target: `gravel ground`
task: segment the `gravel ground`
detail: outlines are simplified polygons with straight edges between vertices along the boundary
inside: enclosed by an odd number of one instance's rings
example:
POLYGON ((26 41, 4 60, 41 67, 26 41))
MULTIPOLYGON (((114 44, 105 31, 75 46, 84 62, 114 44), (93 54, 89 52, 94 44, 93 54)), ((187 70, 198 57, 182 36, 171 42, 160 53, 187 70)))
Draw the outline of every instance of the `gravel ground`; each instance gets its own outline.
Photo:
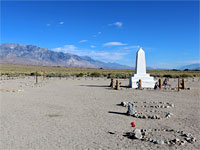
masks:
MULTIPOLYGON (((0 137, 0 149, 4 150, 9 149, 18 150, 39 149, 44 150, 67 149, 111 149, 115 150, 120 149, 133 149, 155 150, 176 149, 195 150, 200 148, 200 116, 200 109, 199 98, 200 82, 196 79, 186 79, 186 86, 191 88, 191 90, 181 90, 180 92, 169 90, 137 90, 124 87, 128 84, 128 80, 120 80, 122 86, 122 90, 114 90, 108 87, 110 80, 101 78, 96 78, 64 79, 54 78, 43 81, 39 78, 39 84, 35 85, 32 77, 27 77, 23 79, 0 80, 0 137), (197 140, 194 144, 188 143, 183 146, 169 146, 165 144, 161 145, 143 141, 130 139, 123 135, 127 132, 131 132, 133 129, 129 123, 135 122, 136 128, 143 129, 159 129, 163 128, 179 130, 192 134, 197 140), (176 106, 168 110, 174 114, 171 118, 165 119, 140 119, 125 115, 127 107, 118 106, 122 101, 149 102, 167 102, 172 103, 176 106)), ((153 136, 164 138, 165 132, 156 132, 153 136)), ((174 86, 178 83, 176 79, 170 79, 170 83, 174 86)), ((178 136, 166 133, 166 138, 178 136)))

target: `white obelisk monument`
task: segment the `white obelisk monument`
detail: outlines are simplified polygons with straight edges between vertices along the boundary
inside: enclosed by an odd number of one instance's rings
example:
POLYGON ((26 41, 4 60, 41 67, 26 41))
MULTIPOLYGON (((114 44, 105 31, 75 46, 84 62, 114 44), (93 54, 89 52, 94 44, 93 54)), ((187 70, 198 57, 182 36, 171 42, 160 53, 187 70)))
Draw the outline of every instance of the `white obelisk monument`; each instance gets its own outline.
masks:
POLYGON ((154 86, 156 81, 154 81, 153 77, 150 77, 150 75, 146 73, 146 68, 145 53, 143 49, 141 48, 137 51, 136 60, 135 73, 134 75, 130 77, 129 84, 130 87, 133 88, 138 88, 139 86, 139 80, 141 80, 142 84, 142 88, 154 88, 154 86))

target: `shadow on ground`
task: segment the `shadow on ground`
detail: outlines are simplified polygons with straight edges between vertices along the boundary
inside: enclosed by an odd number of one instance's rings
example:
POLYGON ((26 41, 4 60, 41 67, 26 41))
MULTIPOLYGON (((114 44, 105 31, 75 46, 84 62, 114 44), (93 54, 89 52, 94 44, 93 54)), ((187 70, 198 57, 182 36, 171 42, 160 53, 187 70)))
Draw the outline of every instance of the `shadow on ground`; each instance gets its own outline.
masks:
MULTIPOLYGON (((110 90, 114 90, 116 88, 112 88, 108 85, 80 85, 80 86, 93 87, 103 87, 110 90)), ((119 86, 122 88, 130 88, 127 86, 119 86)))
POLYGON ((127 113, 118 112, 108 111, 108 113, 114 114, 118 114, 128 116, 127 113))
POLYGON ((123 136, 133 140, 136 139, 136 137, 135 139, 132 132, 126 132, 123 136))
POLYGON ((107 85, 80 85, 80 86, 93 87, 110 87, 107 85))
POLYGON ((100 88, 104 88, 108 90, 114 90, 114 89, 107 85, 78 85, 81 86, 89 87, 100 88))

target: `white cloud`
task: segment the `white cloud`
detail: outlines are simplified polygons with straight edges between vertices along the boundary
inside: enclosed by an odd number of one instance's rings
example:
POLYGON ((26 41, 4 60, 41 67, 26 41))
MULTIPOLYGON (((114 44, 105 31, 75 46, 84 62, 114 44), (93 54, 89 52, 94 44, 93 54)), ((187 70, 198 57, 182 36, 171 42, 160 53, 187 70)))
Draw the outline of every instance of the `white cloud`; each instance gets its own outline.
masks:
POLYGON ((111 24, 108 25, 110 26, 115 26, 121 28, 123 24, 124 23, 117 21, 119 22, 115 22, 111 24))
POLYGON ((91 51, 89 55, 91 57, 95 59, 96 59, 107 62, 116 61, 122 59, 123 59, 124 56, 128 54, 129 53, 121 52, 115 52, 101 51, 91 51))
POLYGON ((126 50, 133 49, 139 49, 141 47, 138 45, 134 46, 130 46, 124 47, 122 48, 126 50))
POLYGON ((87 40, 82 40, 77 43, 84 43, 89 41, 87 40))
POLYGON ((65 23, 62 21, 60 22, 58 23, 62 25, 65 23))
MULTIPOLYGON (((69 53, 81 56, 88 56, 94 59, 107 62, 110 62, 124 59, 124 56, 129 54, 130 52, 122 50, 123 51, 113 51, 97 50, 99 51, 88 49, 80 49, 73 45, 65 45, 65 46, 52 49, 54 51, 58 52, 69 53)), ((93 46, 92 44, 91 46, 93 46)))
POLYGON ((120 42, 107 42, 109 43, 104 43, 103 46, 119 46, 128 45, 120 42))
POLYGON ((200 60, 194 60, 190 61, 185 61, 186 63, 193 64, 200 63, 200 60))
POLYGON ((74 53, 77 48, 78 47, 76 47, 73 45, 65 45, 65 46, 52 49, 53 51, 67 53, 74 53))
POLYGON ((89 46, 92 48, 96 48, 97 47, 93 45, 89 46))

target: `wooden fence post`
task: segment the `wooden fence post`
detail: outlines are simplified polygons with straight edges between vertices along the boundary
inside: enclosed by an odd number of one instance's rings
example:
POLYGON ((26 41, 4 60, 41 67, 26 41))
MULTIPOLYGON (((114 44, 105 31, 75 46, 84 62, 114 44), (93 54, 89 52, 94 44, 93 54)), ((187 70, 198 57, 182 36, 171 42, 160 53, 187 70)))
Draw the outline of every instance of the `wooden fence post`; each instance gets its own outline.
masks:
POLYGON ((113 89, 114 85, 114 79, 112 78, 111 80, 110 87, 112 87, 113 89))
POLYGON ((36 72, 36 85, 38 82, 38 72, 36 72))
POLYGON ((142 81, 143 80, 139 79, 139 89, 142 89, 142 81))
POLYGON ((120 80, 116 80, 116 90, 120 90, 119 81, 120 80))
POLYGON ((159 79, 159 89, 162 89, 162 81, 163 80, 159 79))
POLYGON ((178 77, 178 92, 179 90, 180 86, 180 82, 178 77))
POLYGON ((182 84, 182 89, 185 89, 185 81, 186 80, 182 79, 182 83, 181 86, 182 84))

